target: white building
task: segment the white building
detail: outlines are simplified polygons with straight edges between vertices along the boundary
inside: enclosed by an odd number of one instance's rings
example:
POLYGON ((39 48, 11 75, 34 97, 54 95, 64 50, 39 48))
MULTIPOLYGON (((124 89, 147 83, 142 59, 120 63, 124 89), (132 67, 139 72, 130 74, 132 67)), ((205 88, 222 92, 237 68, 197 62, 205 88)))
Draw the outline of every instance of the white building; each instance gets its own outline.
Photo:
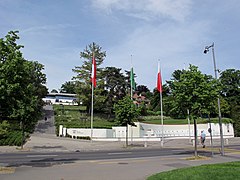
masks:
POLYGON ((77 105, 77 96, 76 94, 60 93, 49 93, 44 99, 43 97, 43 101, 48 104, 56 104, 73 105, 77 105))

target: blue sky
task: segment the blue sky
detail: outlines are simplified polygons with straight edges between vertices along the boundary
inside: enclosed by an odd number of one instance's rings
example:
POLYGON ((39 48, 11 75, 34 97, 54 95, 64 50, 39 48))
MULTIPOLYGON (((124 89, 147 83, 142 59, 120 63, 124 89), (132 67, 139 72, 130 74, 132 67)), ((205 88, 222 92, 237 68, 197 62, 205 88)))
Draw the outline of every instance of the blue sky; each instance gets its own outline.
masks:
POLYGON ((76 66, 81 66, 83 60, 79 58, 79 53, 90 43, 95 42, 101 46, 103 50, 107 51, 107 56, 103 63, 102 67, 113 66, 126 70, 130 70, 131 62, 131 54, 135 74, 137 75, 136 82, 140 85, 145 85, 152 90, 156 85, 158 59, 161 63, 162 75, 163 82, 170 79, 173 71, 177 69, 182 69, 191 64, 198 66, 200 70, 204 73, 213 75, 213 65, 211 52, 207 54, 203 54, 204 47, 215 42, 215 52, 217 65, 218 69, 223 70, 230 68, 239 69, 240 63, 238 55, 240 43, 239 28, 240 30, 240 0, 140 0, 23 0, 0 0, 0 38, 4 37, 9 30, 19 30, 20 39, 18 43, 24 45, 23 53, 25 58, 29 60, 36 60, 45 65, 44 73, 47 75, 47 86, 50 92, 53 89, 59 89, 63 83, 70 80, 75 75, 71 70, 76 66))

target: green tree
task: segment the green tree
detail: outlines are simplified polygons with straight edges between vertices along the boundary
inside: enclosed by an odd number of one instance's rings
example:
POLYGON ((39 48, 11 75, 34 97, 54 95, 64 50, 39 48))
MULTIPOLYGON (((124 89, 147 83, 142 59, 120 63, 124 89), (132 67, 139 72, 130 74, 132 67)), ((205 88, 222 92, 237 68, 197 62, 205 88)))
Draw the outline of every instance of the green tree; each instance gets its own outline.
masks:
POLYGON ((63 84, 62 85, 60 89, 60 93, 66 93, 75 94, 76 92, 76 83, 73 81, 68 81, 63 84))
POLYGON ((128 95, 121 100, 117 101, 119 102, 114 105, 115 116, 119 125, 124 126, 126 126, 126 146, 128 146, 128 125, 135 126, 134 121, 138 116, 139 118, 140 112, 140 108, 139 110, 128 95))
POLYGON ((106 96, 106 100, 104 104, 107 112, 109 116, 110 118, 113 111, 113 105, 119 100, 126 96, 126 80, 125 76, 121 73, 121 69, 120 68, 110 67, 106 67, 103 71, 103 78, 105 79, 104 84, 105 92, 106 96))
POLYGON ((230 106, 230 116, 233 120, 234 122, 233 126, 234 125, 235 136, 240 136, 240 93, 240 70, 231 69, 227 69, 221 73, 220 80, 223 86, 222 91, 222 97, 227 101, 230 106))
POLYGON ((209 76, 205 75, 200 72, 196 66, 190 65, 188 70, 184 70, 180 75, 177 80, 172 81, 170 85, 173 98, 174 99, 173 108, 182 114, 185 114, 189 109, 190 115, 194 121, 194 127, 195 147, 195 156, 197 156, 197 125, 196 119, 204 114, 208 115, 214 111, 214 102, 216 102, 219 92, 220 87, 216 80, 209 76))
POLYGON ((77 76, 73 77, 74 80, 76 80, 76 93, 78 94, 78 98, 89 110, 91 106, 91 80, 90 82, 92 67, 92 61, 93 53, 96 61, 97 71, 97 88, 95 88, 94 93, 95 98, 94 103, 95 103, 94 108, 102 109, 101 108, 101 106, 105 99, 102 95, 104 90, 103 87, 104 85, 104 81, 102 77, 102 68, 98 67, 103 63, 105 56, 106 58, 106 52, 101 50, 103 49, 100 46, 93 42, 93 43, 89 45, 81 52, 80 53, 80 58, 84 60, 83 61, 81 66, 76 66, 73 70, 73 72, 77 73, 77 76))
POLYGON ((38 119, 41 114, 42 107, 43 103, 42 98, 47 94, 47 89, 44 85, 46 82, 46 76, 42 72, 44 66, 35 61, 29 61, 24 59, 22 54, 20 50, 23 46, 17 44, 16 42, 19 38, 16 31, 11 31, 6 35, 5 39, 1 38, 0 43, 0 100, 2 115, 2 120, 7 120, 11 127, 16 129, 17 127, 20 128, 20 121, 22 125, 21 128, 25 131, 31 132, 34 128, 34 126, 38 119))
POLYGON ((59 92, 55 89, 53 89, 52 88, 51 93, 57 93, 59 92))

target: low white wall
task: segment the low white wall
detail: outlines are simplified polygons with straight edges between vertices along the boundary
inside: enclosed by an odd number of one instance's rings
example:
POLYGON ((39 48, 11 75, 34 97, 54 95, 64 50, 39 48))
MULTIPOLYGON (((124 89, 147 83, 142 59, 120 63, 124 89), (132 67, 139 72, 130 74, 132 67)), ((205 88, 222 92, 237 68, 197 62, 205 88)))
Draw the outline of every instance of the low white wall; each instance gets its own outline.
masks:
MULTIPOLYGON (((75 128, 68 128, 67 130, 67 134, 73 138, 76 137, 88 137, 86 136, 90 137, 91 135, 91 129, 75 128)), ((112 129, 93 129, 93 137, 97 137, 101 138, 112 137, 112 129)))
MULTIPOLYGON (((131 138, 139 138, 150 137, 154 138, 162 137, 162 131, 164 137, 174 137, 178 138, 183 137, 194 137, 194 128, 192 124, 190 126, 186 124, 184 125, 163 125, 163 127, 160 125, 149 124, 136 122, 136 127, 132 126, 128 126, 128 137, 131 138)), ((93 137, 96 138, 121 138, 126 137, 126 127, 112 127, 112 129, 93 129, 93 137)), ((75 128, 68 128, 66 133, 70 136, 73 137, 78 137, 91 136, 91 129, 75 128)), ((224 137, 234 137, 234 132, 233 125, 231 124, 223 124, 223 133, 224 137)), ((207 138, 210 137, 210 133, 208 131, 210 125, 209 123, 207 124, 198 124, 197 127, 197 133, 199 137, 200 135, 202 130, 204 130, 206 134, 207 138)), ((212 132, 212 136, 215 137, 220 136, 219 124, 217 124, 211 123, 212 132)), ((64 131, 59 130, 59 135, 61 136, 65 136, 65 135, 64 131)), ((59 127, 63 128, 61 125, 59 127)))

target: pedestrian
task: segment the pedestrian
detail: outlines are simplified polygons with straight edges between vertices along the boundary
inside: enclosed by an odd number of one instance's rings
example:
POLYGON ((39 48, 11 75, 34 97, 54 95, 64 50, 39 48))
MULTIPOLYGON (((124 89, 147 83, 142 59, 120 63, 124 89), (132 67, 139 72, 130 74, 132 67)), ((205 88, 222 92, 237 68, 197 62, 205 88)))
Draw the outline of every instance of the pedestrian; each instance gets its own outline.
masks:
POLYGON ((201 143, 203 147, 204 148, 205 148, 205 144, 203 143, 205 143, 206 135, 203 129, 201 132, 201 143))

